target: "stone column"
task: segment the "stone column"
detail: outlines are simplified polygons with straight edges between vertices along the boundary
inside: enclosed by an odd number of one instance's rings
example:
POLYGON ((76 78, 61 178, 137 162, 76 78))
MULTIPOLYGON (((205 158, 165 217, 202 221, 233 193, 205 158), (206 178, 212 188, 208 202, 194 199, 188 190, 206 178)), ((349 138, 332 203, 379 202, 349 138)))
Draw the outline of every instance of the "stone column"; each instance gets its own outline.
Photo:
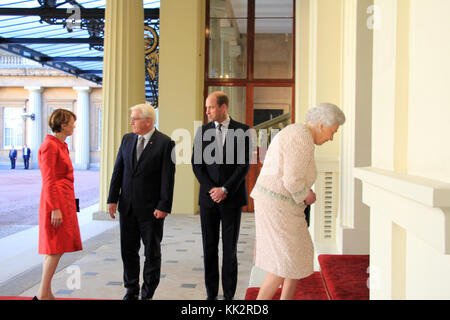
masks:
POLYGON ((25 89, 29 91, 29 106, 28 113, 34 114, 34 120, 28 117, 29 125, 30 123, 28 134, 29 132, 29 144, 28 146, 31 150, 30 169, 34 168, 38 168, 38 159, 37 155, 39 147, 42 142, 42 96, 41 96, 43 89, 42 87, 25 87, 25 89))
POLYGON ((196 132, 197 125, 202 123, 204 108, 203 93, 204 81, 203 77, 204 73, 205 5, 205 0, 187 1, 165 0, 161 2, 160 16, 161 20, 160 31, 161 38, 160 45, 159 108, 159 129, 163 132, 172 137, 176 144, 175 154, 178 163, 176 168, 175 185, 172 213, 192 214, 200 211, 197 204, 198 200, 199 185, 193 173, 190 162, 193 139, 196 132), (173 88, 177 88, 177 94, 173 93, 173 88), (184 28, 176 27, 180 25, 184 28))
MULTIPOLYGON (((99 205, 100 212, 107 212, 107 199, 110 181, 117 153, 123 135, 131 130, 129 123, 130 107, 137 104, 145 102, 144 18, 143 0, 106 0, 104 48, 103 91, 102 140, 101 147, 99 205)), ((107 215, 103 214, 94 214, 94 218, 107 215)))
POLYGON ((340 209, 337 226, 337 244, 340 252, 344 254, 367 254, 370 249, 370 222, 369 209, 362 201, 362 183, 354 177, 353 172, 355 167, 371 166, 371 154, 372 138, 371 134, 372 122, 372 85, 373 45, 373 28, 369 13, 373 6, 373 0, 352 0, 343 2, 343 20, 341 105, 346 116, 346 122, 342 129, 341 144, 341 176, 340 209))
POLYGON ((77 105, 76 137, 75 142, 75 169, 85 170, 89 168, 90 158, 90 142, 89 135, 90 119, 89 115, 90 107, 89 94, 92 88, 88 87, 74 87, 73 89, 78 92, 77 105))

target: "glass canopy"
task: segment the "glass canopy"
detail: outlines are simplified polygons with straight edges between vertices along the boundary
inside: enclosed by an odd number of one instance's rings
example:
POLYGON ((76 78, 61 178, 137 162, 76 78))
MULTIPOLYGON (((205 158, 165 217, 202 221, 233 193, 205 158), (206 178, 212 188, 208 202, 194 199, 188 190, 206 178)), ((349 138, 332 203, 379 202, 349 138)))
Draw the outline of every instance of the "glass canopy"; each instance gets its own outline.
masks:
MULTIPOLYGON (((103 69, 103 35, 105 0, 1 0, 0 5, 0 48, 11 53, 30 59, 45 66, 57 69, 88 80, 101 84, 103 69), (85 10, 83 14, 80 19, 80 10, 85 10)), ((145 12, 145 22, 154 30, 153 36, 159 37, 159 13, 160 1, 150 0, 143 0, 145 12)), ((157 95, 157 75, 150 79, 147 72, 146 83, 146 95, 148 100, 152 101, 157 95)))

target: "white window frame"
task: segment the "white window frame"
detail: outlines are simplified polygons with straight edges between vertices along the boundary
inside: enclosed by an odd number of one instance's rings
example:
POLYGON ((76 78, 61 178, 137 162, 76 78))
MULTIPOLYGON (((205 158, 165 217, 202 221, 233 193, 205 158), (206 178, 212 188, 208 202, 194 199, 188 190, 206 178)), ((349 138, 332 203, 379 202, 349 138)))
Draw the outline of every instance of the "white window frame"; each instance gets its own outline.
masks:
POLYGON ((13 107, 7 106, 2 108, 3 114, 3 149, 11 149, 13 146, 20 149, 24 143, 24 122, 21 116, 23 113, 24 107, 13 107), (17 115, 12 117, 8 114, 10 110, 17 115), (13 133, 7 134, 8 129, 12 129, 13 133))

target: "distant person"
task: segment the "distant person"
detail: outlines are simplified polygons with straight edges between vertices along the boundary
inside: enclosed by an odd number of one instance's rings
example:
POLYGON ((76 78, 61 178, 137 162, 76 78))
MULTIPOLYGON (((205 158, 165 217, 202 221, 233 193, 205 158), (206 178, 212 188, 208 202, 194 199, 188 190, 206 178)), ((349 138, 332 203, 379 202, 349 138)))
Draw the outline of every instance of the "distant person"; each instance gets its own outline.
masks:
POLYGON ((29 169, 29 161, 31 154, 31 149, 26 146, 28 145, 25 144, 22 150, 23 151, 24 169, 29 169))
POLYGON ((258 294, 257 300, 271 300, 278 289, 282 284, 281 300, 291 300, 294 296, 298 280, 307 277, 313 273, 313 266, 314 248, 305 218, 304 209, 316 201, 316 194, 310 189, 316 178, 316 170, 314 158, 315 145, 321 145, 328 141, 333 140, 333 136, 341 125, 345 122, 345 115, 337 106, 327 103, 322 103, 307 112, 305 124, 297 123, 288 126, 278 133, 272 141, 267 151, 263 165, 251 195, 254 200, 256 240, 256 252, 255 265, 268 272, 258 294))
POLYGON ((17 157, 17 151, 13 145, 9 153, 9 156, 11 164, 11 169, 15 169, 15 165, 17 157))
POLYGON ((124 134, 117 156, 111 180, 109 194, 107 201, 110 216, 114 219, 117 208, 120 214, 120 230, 121 252, 123 264, 123 276, 126 293, 122 300, 138 300, 140 292, 142 300, 151 300, 160 281, 161 261, 161 243, 163 236, 164 220, 171 211, 173 198, 175 173, 175 163, 172 159, 172 151, 175 145, 174 141, 154 127, 156 120, 155 110, 151 105, 140 104, 131 108, 130 123, 134 132, 124 134), (144 244, 145 263, 143 269, 143 282, 141 289, 139 285, 140 263, 139 251, 141 244, 141 239, 144 244))
POLYGON ((55 300, 51 287, 51 281, 58 264, 63 253, 82 250, 82 246, 76 210, 73 169, 67 145, 65 141, 67 137, 72 135, 75 127, 76 115, 70 111, 63 109, 56 109, 50 116, 48 123, 55 136, 47 135, 38 152, 38 162, 42 177, 42 187, 39 211, 39 254, 45 255, 43 263, 41 283, 37 294, 33 299, 46 300, 55 300))

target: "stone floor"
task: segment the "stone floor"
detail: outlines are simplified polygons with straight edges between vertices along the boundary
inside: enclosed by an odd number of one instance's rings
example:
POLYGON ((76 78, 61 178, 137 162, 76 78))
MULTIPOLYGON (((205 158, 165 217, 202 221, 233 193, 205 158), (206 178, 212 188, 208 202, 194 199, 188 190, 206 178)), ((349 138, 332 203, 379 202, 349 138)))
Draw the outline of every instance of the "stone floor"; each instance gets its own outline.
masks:
MULTIPOLYGON (((76 196, 80 198, 81 211, 78 215, 83 245, 83 251, 63 255, 53 281, 53 291, 58 298, 121 299, 125 292, 123 285, 118 222, 110 220, 100 221, 92 219, 93 213, 98 211, 98 170, 74 171, 76 196)), ((43 256, 37 254, 38 228, 38 209, 41 181, 39 170, 8 169, 0 168, 0 225, 0 289, 0 296, 24 296, 31 297, 36 294, 40 281, 43 256)), ((173 214, 166 218, 162 246, 162 274, 160 283, 154 297, 159 300, 198 299, 203 300, 205 296, 202 244, 200 222, 200 216, 189 214, 173 214)), ((254 215, 250 213, 243 213, 238 248, 239 271, 236 299, 243 299, 252 274, 254 247, 254 215)))
MULTIPOLYGON (((183 215, 179 214, 166 217, 164 229, 164 238, 162 244, 162 260, 161 281, 153 299, 164 300, 182 300, 186 299, 195 300, 203 300, 206 295, 205 291, 201 233, 199 215, 183 215)), ((120 256, 119 230, 118 225, 95 237, 96 245, 87 244, 82 254, 78 253, 79 257, 58 270, 54 277, 53 284, 53 292, 57 297, 66 298, 105 299, 121 299, 125 292, 122 281, 122 264, 120 256)), ((254 237, 254 223, 253 214, 244 213, 242 217, 241 230, 238 246, 239 277, 235 299, 243 299, 248 286, 253 263, 254 237)), ((29 282, 28 288, 18 295, 30 297, 35 295, 39 285, 38 270, 35 270, 34 280, 29 282)), ((144 260, 141 247, 141 267, 144 260)), ((65 254, 69 256, 73 254, 65 254)))

